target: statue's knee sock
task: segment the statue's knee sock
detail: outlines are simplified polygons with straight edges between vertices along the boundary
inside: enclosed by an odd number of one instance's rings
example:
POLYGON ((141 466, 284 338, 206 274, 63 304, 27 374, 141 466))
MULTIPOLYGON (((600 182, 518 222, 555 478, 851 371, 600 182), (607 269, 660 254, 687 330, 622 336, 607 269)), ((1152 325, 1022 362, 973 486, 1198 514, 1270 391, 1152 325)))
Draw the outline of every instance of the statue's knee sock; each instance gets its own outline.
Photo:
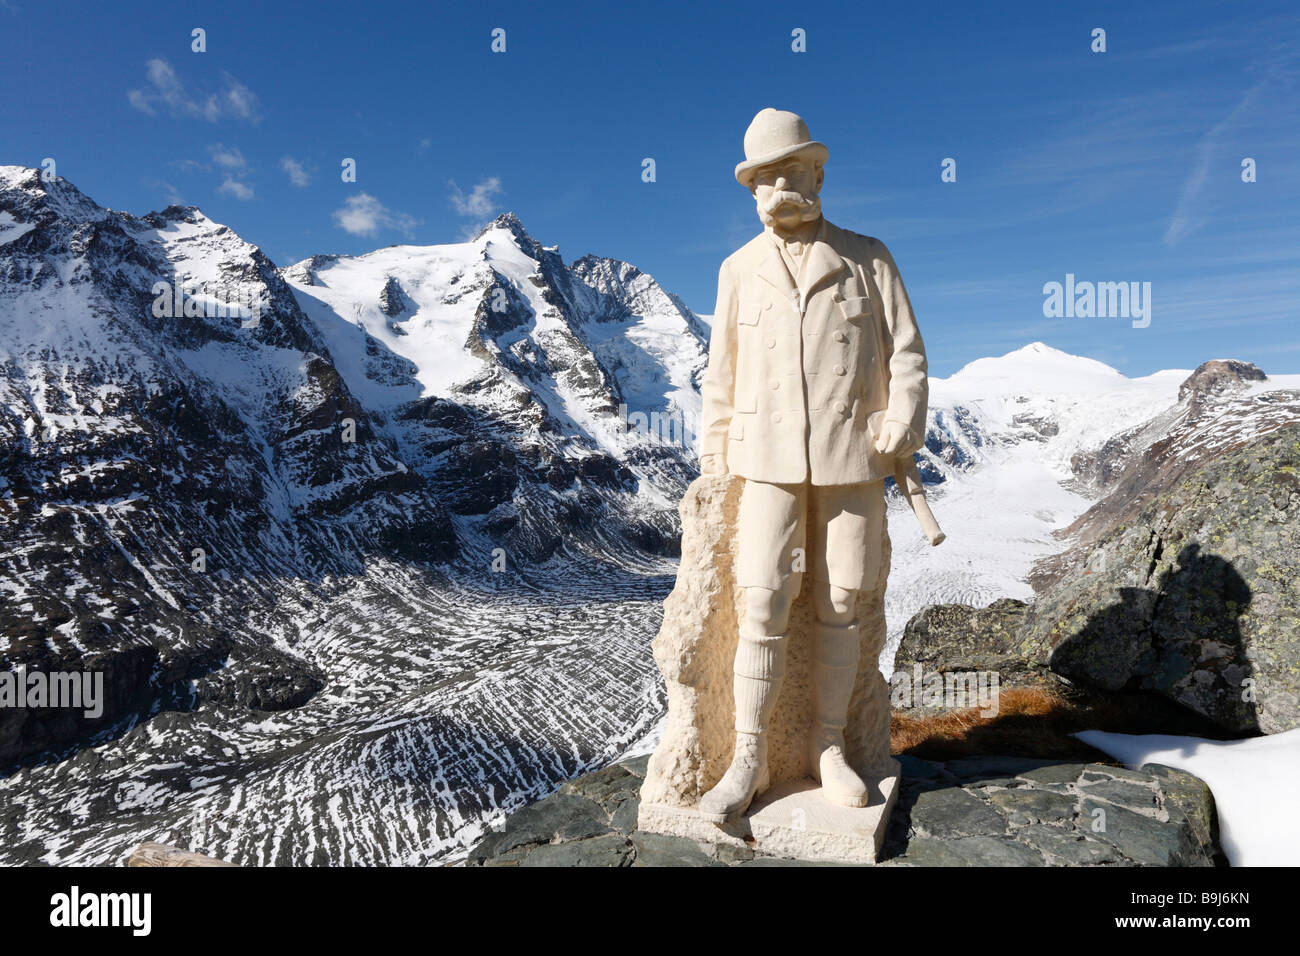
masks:
POLYGON ((813 722, 809 742, 810 773, 822 783, 825 796, 834 803, 850 806, 866 806, 868 789, 848 763, 844 738, 849 706, 856 681, 860 655, 860 635, 857 622, 845 625, 829 625, 820 623, 816 626, 813 653, 813 722))
POLYGON ((732 761, 722 779, 701 798, 700 811, 705 818, 715 822, 722 822, 744 812, 756 794, 766 787, 769 779, 767 760, 767 733, 785 668, 785 645, 783 636, 751 635, 741 636, 737 648, 734 667, 735 726, 736 738, 732 761))
POLYGON ((814 721, 842 732, 847 723, 847 711, 855 684, 860 656, 860 632, 856 621, 843 625, 831 625, 820 623, 816 625, 813 652, 814 721))
POLYGON ((734 666, 735 726, 738 734, 762 735, 766 733, 785 670, 786 643, 784 635, 769 635, 755 636, 742 634, 737 647, 734 666))

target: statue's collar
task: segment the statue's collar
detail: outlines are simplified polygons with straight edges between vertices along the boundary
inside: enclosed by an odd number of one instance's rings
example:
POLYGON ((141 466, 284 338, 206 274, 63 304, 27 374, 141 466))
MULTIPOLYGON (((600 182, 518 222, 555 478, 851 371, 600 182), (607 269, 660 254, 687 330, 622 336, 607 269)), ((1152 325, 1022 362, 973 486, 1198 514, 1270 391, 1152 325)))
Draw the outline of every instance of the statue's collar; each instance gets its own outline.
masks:
MULTIPOLYGON (((825 241, 827 223, 825 217, 823 216, 818 219, 818 228, 813 234, 807 245, 811 246, 820 241, 825 241)), ((777 234, 771 225, 764 225, 764 231, 768 236, 770 241, 779 248, 787 244, 787 240, 777 234)))
MULTIPOLYGON (((828 223, 823 215, 815 238, 804 252, 800 272, 800 287, 805 297, 830 277, 838 274, 848 266, 828 241, 828 223)), ((771 248, 759 270, 759 276, 785 293, 795 288, 795 281, 787 268, 779 247, 783 240, 769 227, 764 227, 771 240, 771 248)))

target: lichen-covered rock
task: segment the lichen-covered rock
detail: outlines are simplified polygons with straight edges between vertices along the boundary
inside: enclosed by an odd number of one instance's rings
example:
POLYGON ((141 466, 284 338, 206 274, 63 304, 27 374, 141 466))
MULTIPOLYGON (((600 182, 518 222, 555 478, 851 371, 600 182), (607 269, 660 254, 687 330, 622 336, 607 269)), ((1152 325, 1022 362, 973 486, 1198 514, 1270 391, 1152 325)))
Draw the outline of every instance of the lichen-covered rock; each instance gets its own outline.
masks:
MULTIPOLYGON (((903 755, 902 793, 879 866, 1212 866, 1225 864, 1218 842, 1213 798, 1203 781, 1172 768, 1152 764, 1136 771, 1108 765, 1001 756, 972 757, 937 763, 903 755)), ((467 866, 822 866, 831 864, 758 856, 748 846, 704 843, 687 837, 642 832, 626 825, 635 818, 646 761, 640 757, 575 779, 552 795, 507 817, 503 827, 472 848, 467 866)))
MULTIPOLYGON (((734 585, 733 572, 736 520, 744 480, 731 476, 702 476, 689 486, 679 507, 682 520, 682 557, 674 589, 664 604, 664 619, 653 646, 655 658, 665 678, 669 710, 662 740, 650 763, 641 802, 670 807, 692 807, 721 778, 731 760, 734 741, 733 663, 743 605, 741 590, 734 585)), ((877 586, 859 591, 857 610, 863 638, 857 685, 850 705, 846 735, 849 761, 858 772, 868 776, 884 776, 889 758, 889 689, 876 664, 886 636, 883 597, 891 556, 886 534, 877 586)), ((793 607, 787 633, 789 645, 786 673, 769 734, 769 760, 773 784, 808 777, 806 743, 810 719, 809 649, 814 618, 808 578, 805 574, 803 590, 793 607)))
POLYGON ((1155 497, 1133 520, 1111 527, 1090 549, 1080 551, 1030 607, 1020 637, 1020 653, 1066 677, 1106 691, 1152 690, 1232 731, 1274 733, 1300 726, 1300 463, 1300 426, 1290 425, 1270 431, 1252 443, 1211 459, 1155 497))
POLYGON ((911 618, 906 625, 894 662, 895 673, 910 671, 918 663, 925 674, 980 671, 997 672, 1001 686, 1043 686, 1051 684, 1051 675, 1037 662, 1025 659, 1020 652, 1018 634, 1024 622, 1027 606, 1023 601, 1003 597, 982 608, 959 604, 929 605, 911 618))
POLYGON ((886 864, 917 866, 1067 866, 1090 865, 1213 866, 1226 862, 1217 841, 1213 799, 1202 781, 1178 770, 1152 765, 1137 771, 1111 766, 1013 757, 971 757, 939 763, 903 756, 903 790, 886 850, 886 864))

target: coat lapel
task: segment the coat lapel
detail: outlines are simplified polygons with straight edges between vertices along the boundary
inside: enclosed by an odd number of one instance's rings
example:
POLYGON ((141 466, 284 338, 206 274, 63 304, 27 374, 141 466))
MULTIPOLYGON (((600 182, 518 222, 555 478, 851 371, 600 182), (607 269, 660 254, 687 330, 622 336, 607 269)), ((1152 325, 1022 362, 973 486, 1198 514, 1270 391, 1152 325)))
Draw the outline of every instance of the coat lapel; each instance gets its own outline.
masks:
POLYGON ((828 224, 824 219, 818 236, 806 253, 801 268, 801 281, 797 287, 780 252, 769 241, 769 249, 758 267, 758 275, 780 292, 784 299, 797 289, 801 289, 805 301, 822 284, 848 268, 845 261, 828 241, 828 224))
POLYGON ((781 293, 783 299, 788 299, 796 287, 793 279, 779 251, 769 243, 769 249, 759 266, 758 275, 781 293))
POLYGON ((828 224, 824 219, 818 237, 806 254, 802 269, 801 284, 805 298, 810 297, 821 284, 847 268, 846 263, 827 240, 828 224))

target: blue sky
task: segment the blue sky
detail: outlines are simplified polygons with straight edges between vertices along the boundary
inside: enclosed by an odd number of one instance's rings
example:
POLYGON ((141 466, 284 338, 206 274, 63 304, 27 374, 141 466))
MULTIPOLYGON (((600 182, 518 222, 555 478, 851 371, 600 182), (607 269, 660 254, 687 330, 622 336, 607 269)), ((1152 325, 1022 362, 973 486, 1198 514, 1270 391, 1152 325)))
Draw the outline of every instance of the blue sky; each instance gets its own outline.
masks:
POLYGON ((456 4, 66 3, 0 0, 0 163, 57 162, 57 171, 103 205, 140 214, 176 201, 199 206, 284 265, 313 253, 359 253, 388 244, 455 242, 498 211, 514 210, 534 236, 571 260, 590 252, 631 260, 700 312, 712 311, 718 263, 757 231, 751 198, 732 178, 744 129, 757 109, 770 105, 799 111, 830 151, 822 202, 829 220, 885 240, 901 265, 937 376, 1036 340, 1110 363, 1132 376, 1220 357, 1245 358, 1272 372, 1300 371, 1300 15, 1294 3, 1238 2, 930 4, 920 3, 456 4), (1121 318, 1045 318, 1043 286, 1069 273, 1080 281, 1151 282, 1152 316, 1146 329, 1121 318), (340 181, 342 158, 357 159, 357 183, 340 181), (190 51, 194 27, 206 29, 207 53, 190 51), (957 182, 940 182, 940 163, 956 159, 957 182), (806 30, 808 53, 791 51, 793 29, 806 30), (506 29, 506 53, 489 50, 495 27, 506 29), (1257 182, 1240 179, 1245 156, 1257 161, 1257 182), (1096 27, 1106 29, 1106 53, 1090 51, 1096 27), (640 178, 646 157, 656 160, 656 182, 640 178))

